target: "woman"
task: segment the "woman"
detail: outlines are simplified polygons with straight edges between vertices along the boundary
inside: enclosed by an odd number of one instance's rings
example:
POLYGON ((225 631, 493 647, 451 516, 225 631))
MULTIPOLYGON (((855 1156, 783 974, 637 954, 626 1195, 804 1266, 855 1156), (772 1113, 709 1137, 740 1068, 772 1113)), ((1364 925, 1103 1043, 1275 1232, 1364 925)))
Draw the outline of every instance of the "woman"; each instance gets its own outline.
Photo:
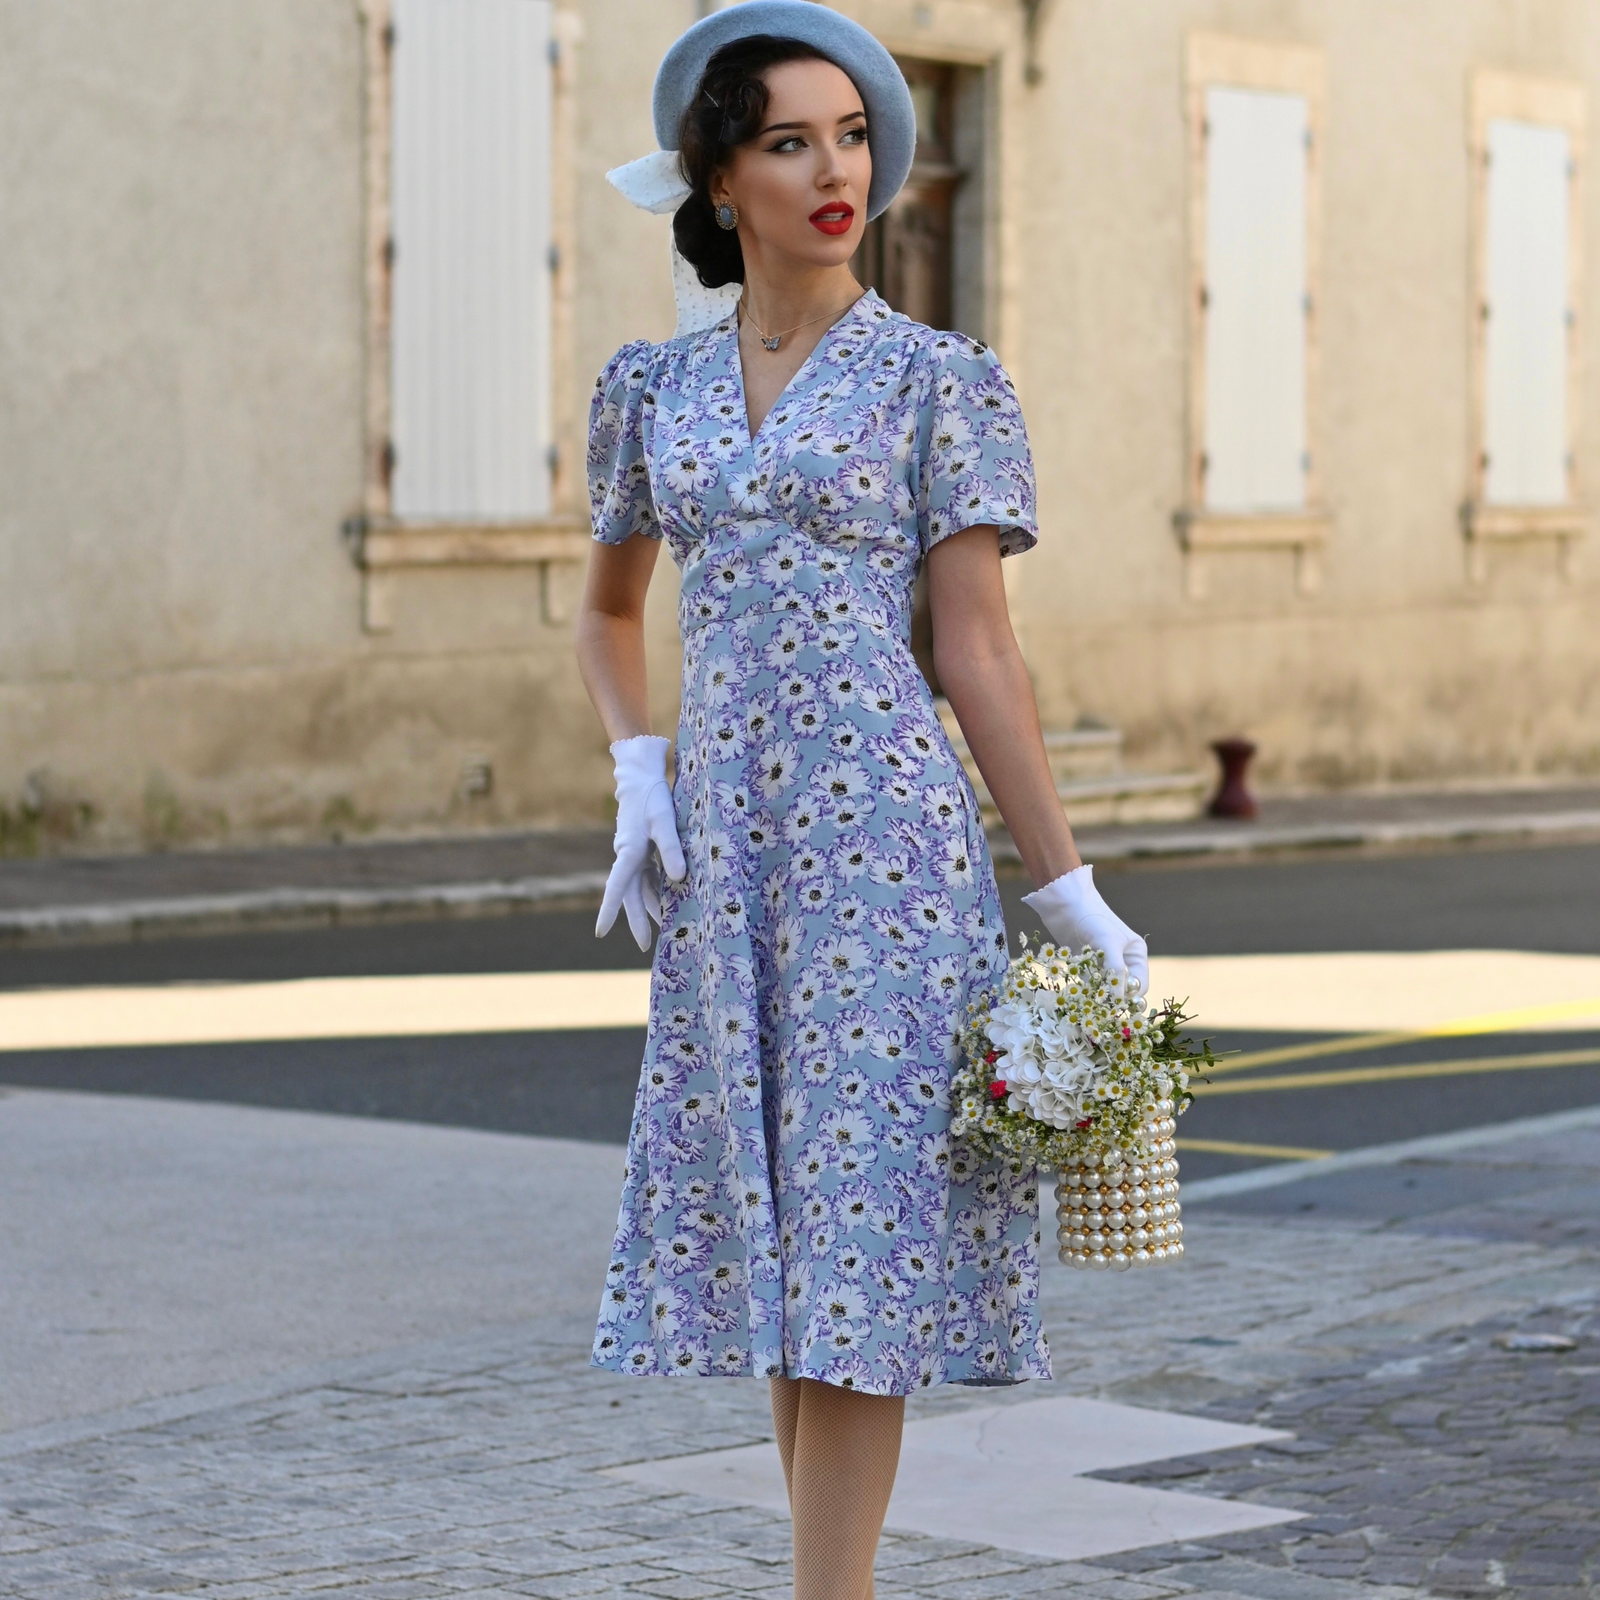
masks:
POLYGON ((664 62, 656 84, 657 134, 675 135, 689 193, 674 218, 676 244, 707 286, 743 283, 737 310, 703 332, 619 350, 597 383, 589 448, 595 545, 578 627, 579 662, 617 761, 617 855, 596 932, 624 909, 642 948, 659 920, 650 1028, 612 1265, 593 1360, 618 1372, 767 1376, 795 1524, 796 1596, 862 1600, 894 1478, 905 1394, 937 1382, 1002 1383, 1051 1374, 1037 1307, 1037 1174, 1017 1164, 977 1168, 948 1142, 952 1038, 966 1007, 1005 968, 1006 934, 977 804, 908 648, 912 583, 926 565, 938 676, 1039 893, 1028 898, 1058 942, 1103 948, 1114 970, 1144 978, 1144 944, 1109 912, 1080 862, 1049 771, 1028 676, 1009 627, 1000 560, 1035 544, 1031 459, 1010 380, 985 346, 896 315, 849 272, 864 227, 904 182, 916 134, 908 90, 888 54, 858 25, 805 0, 748 0, 689 29, 664 62), (682 570, 683 689, 674 788, 666 780, 667 740, 649 736, 642 619, 645 595, 663 536, 682 570), (647 858, 653 842, 666 880, 658 887, 647 858))

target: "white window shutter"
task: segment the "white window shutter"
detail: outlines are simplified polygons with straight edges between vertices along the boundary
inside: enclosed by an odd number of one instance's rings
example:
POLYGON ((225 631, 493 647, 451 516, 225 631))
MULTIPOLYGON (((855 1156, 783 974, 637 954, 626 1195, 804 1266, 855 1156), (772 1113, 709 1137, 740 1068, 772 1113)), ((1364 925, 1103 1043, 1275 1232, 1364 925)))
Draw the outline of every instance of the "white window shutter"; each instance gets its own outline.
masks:
POLYGON ((394 0, 392 378, 393 508, 403 519, 507 521, 546 515, 550 504, 551 0, 394 0))
POLYGON ((1212 86, 1205 97, 1208 132, 1206 152, 1205 499, 1207 508, 1232 514, 1304 509, 1307 499, 1308 178, 1310 110, 1305 96, 1212 86))
POLYGON ((1571 151, 1568 134, 1562 129, 1509 120, 1492 120, 1488 127, 1486 282, 1485 500, 1492 505, 1559 505, 1567 502, 1568 217, 1571 151))

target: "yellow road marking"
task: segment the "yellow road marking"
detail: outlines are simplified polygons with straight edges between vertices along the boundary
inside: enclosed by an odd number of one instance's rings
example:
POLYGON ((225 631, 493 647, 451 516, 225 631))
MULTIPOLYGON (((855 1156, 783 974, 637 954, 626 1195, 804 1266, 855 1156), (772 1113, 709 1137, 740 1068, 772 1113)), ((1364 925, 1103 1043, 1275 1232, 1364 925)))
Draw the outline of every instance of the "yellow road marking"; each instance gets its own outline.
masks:
POLYGON ((1228 1141, 1184 1138, 1176 1140, 1178 1150, 1290 1160, 1312 1160, 1330 1157, 1336 1153, 1330 1150, 1287 1147, 1228 1141))
POLYGON ((1246 1053, 1221 1061, 1211 1074, 1235 1072, 1292 1061, 1356 1053, 1433 1038, 1469 1036, 1488 1033, 1516 1031, 1520 1028, 1572 1018, 1586 1018, 1600 1012, 1600 999, 1584 999, 1511 1009, 1453 1020, 1423 1029, 1369 1034, 1246 1053))
POLYGON ((1201 1083, 1194 1085, 1198 1097, 1338 1086, 1359 1083, 1458 1076, 1600 1063, 1600 1047, 1581 1050, 1476 1058, 1262 1077, 1209 1085, 1201 1083))

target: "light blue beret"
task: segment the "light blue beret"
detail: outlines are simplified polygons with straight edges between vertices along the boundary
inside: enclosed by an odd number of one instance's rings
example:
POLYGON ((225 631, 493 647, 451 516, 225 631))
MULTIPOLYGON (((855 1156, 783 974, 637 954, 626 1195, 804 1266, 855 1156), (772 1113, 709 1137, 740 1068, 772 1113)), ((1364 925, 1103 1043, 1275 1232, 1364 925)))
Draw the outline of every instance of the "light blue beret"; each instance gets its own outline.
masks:
POLYGON ((915 111, 905 79, 887 49, 862 26, 814 0, 745 0, 695 22, 669 49, 655 77, 652 105, 656 137, 663 150, 676 149, 681 116, 698 89, 710 57, 725 44, 744 37, 766 35, 799 40, 811 45, 847 73, 859 91, 868 119, 872 172, 867 209, 869 221, 883 212, 899 192, 910 171, 916 143, 915 111))

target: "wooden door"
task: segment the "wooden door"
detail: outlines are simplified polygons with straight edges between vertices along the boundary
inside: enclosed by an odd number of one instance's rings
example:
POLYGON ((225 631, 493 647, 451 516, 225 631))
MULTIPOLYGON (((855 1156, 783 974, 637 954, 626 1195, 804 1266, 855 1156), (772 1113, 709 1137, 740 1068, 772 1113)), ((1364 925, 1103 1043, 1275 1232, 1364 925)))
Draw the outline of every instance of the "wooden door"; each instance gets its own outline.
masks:
MULTIPOLYGON (((965 174, 955 159, 955 113, 956 69, 946 63, 897 57, 911 91, 917 122, 917 141, 910 177, 891 207, 868 226, 853 266, 860 282, 875 289, 892 308, 933 328, 944 330, 953 324, 954 250, 953 210, 956 192, 965 174)), ((913 597, 912 648, 920 668, 935 693, 939 693, 932 655, 932 631, 925 577, 919 575, 913 597)))

